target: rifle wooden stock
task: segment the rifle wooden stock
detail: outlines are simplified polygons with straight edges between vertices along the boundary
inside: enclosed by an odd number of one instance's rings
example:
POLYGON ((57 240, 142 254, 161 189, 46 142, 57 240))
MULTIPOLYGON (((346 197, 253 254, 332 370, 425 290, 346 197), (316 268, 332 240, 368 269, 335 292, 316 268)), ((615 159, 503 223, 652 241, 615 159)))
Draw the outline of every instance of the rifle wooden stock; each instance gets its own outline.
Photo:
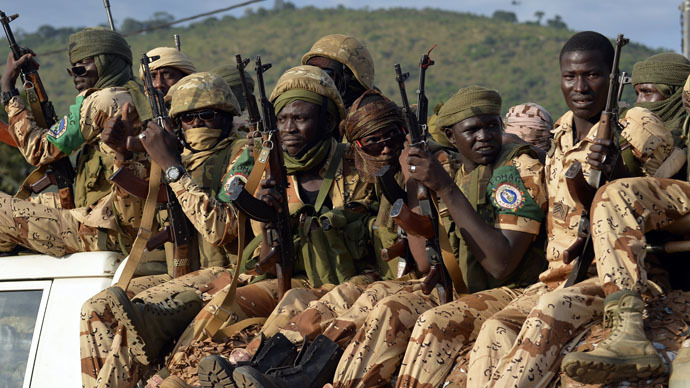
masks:
POLYGON ((406 204, 400 198, 393 203, 390 215, 394 222, 409 234, 422 237, 428 240, 435 238, 435 230, 431 218, 417 213, 410 210, 406 204))
POLYGON ((172 229, 166 225, 165 227, 155 234, 147 241, 146 246, 147 251, 152 251, 163 245, 164 243, 169 242, 174 242, 174 237, 172 233, 172 229))
POLYGON ((173 278, 177 278, 185 275, 191 272, 191 267, 189 257, 189 244, 177 244, 174 248, 173 273, 173 278))
POLYGON ((291 287, 292 271, 293 273, 292 263, 290 262, 285 263, 287 267, 282 264, 284 263, 278 262, 275 266, 277 274, 278 292, 278 296, 279 300, 282 299, 285 294, 291 287))
MULTIPOLYGON (((123 166, 118 169, 114 174, 109 177, 110 180, 129 194, 142 199, 146 199, 148 192, 148 181, 138 177, 132 173, 129 169, 123 166)), ((166 190, 159 190, 157 197, 157 203, 168 203, 168 195, 166 190)))
POLYGON ((8 124, 1 120, 0 121, 0 141, 15 148, 19 147, 18 146, 14 138, 11 136, 9 126, 8 124))
POLYGON ((581 164, 579 161, 575 161, 568 169, 565 174, 566 185, 571 196, 575 201, 583 205, 584 209, 590 209, 596 191, 593 187, 589 185, 583 174, 581 164))
POLYGON ((393 259, 404 256, 406 254, 408 245, 407 239, 403 238, 398 238, 390 247, 382 249, 381 254, 382 259, 387 262, 393 259))

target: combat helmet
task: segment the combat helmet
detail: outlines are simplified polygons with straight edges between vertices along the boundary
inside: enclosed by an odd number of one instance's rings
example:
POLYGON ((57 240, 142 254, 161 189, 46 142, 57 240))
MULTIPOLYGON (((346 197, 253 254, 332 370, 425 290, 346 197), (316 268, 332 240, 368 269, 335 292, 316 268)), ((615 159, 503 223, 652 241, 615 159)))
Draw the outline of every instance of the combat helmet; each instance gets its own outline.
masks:
POLYGON ((239 103, 228 84, 218 75, 208 72, 199 72, 186 76, 170 88, 168 95, 171 100, 171 104, 169 113, 170 117, 174 119, 179 115, 184 112, 202 109, 214 109, 227 112, 234 116, 239 116, 241 113, 239 103))
POLYGON ((310 58, 318 56, 325 57, 340 62, 349 68, 355 76, 359 83, 366 89, 371 89, 374 84, 374 61, 367 47, 354 37, 338 34, 333 34, 325 36, 318 40, 302 58, 302 64, 305 66, 310 58))

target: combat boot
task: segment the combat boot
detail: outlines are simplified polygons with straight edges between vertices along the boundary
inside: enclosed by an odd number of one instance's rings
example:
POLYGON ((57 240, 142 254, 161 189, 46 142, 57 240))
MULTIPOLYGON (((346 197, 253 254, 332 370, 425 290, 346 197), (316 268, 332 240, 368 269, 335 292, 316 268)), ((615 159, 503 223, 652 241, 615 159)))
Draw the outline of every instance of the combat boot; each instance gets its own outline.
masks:
POLYGON ((106 300, 116 320, 123 325, 126 331, 128 349, 136 361, 144 365, 148 365, 158 358, 163 347, 179 336, 200 310, 202 306, 201 298, 194 291, 190 290, 172 294, 162 302, 156 303, 147 303, 140 299, 130 300, 120 287, 114 286, 105 290, 106 300))
POLYGON ((198 368, 198 376, 202 388, 235 388, 236 385, 233 379, 233 373, 236 368, 243 366, 250 366, 263 373, 272 368, 276 368, 292 364, 297 356, 297 350, 294 344, 281 333, 277 333, 268 340, 262 339, 260 347, 250 361, 241 361, 236 364, 231 363, 221 356, 215 355, 207 356, 200 361, 198 368))
POLYGON ((669 382, 669 388, 690 388, 690 343, 688 343, 690 340, 685 340, 688 346, 681 347, 672 363, 671 374, 669 382))
POLYGON ((271 369, 264 373, 250 366, 243 366, 236 369, 233 373, 233 377, 239 388, 284 388, 288 387, 301 388, 321 388, 326 384, 331 382, 343 350, 334 342, 320 334, 300 358, 296 366, 271 369))
POLYGON ((592 352, 574 352, 566 355, 562 362, 561 368, 568 376, 577 381, 588 384, 617 382, 622 381, 646 380, 663 373, 665 369, 663 361, 645 334, 642 315, 644 304, 640 296, 632 291, 622 290, 609 295, 605 300, 604 313, 605 327, 610 322, 611 331, 608 337, 603 341, 592 352))
POLYGON ((171 375, 164 380, 163 381, 159 386, 159 388, 193 388, 193 387, 189 385, 182 379, 180 377, 171 375))

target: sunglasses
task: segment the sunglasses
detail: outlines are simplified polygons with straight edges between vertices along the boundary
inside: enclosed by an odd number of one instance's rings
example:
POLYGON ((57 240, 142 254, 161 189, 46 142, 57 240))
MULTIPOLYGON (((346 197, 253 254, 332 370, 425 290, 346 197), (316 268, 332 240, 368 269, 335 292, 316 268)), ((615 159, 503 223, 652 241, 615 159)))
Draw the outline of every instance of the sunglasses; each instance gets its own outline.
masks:
POLYGON ((86 75, 87 74, 87 70, 85 66, 74 66, 66 69, 68 73, 71 77, 82 77, 86 75))
POLYGON ((372 155, 380 154, 386 146, 392 149, 397 149, 401 147, 404 142, 405 134, 404 132, 396 132, 389 137, 373 143, 364 144, 359 140, 355 140, 356 144, 366 153, 372 155))
POLYGON ((180 121, 186 124, 190 124, 194 121, 196 117, 203 121, 211 121, 215 118, 218 113, 217 111, 211 109, 208 109, 195 112, 185 112, 180 115, 180 121))

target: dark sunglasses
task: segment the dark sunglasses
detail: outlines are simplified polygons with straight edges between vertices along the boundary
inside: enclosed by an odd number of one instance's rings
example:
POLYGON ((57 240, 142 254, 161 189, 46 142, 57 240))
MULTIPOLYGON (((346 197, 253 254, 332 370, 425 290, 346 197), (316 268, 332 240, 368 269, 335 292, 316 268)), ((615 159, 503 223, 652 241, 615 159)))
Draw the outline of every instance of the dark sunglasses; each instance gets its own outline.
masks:
POLYGON ((382 152, 385 147, 388 147, 392 149, 397 149, 401 147, 404 142, 405 132, 399 131, 386 138, 376 142, 367 144, 363 144, 359 139, 355 141, 358 146, 365 152, 372 155, 378 154, 382 152))
POLYGON ((68 73, 71 77, 82 77, 86 75, 87 74, 87 70, 85 66, 74 66, 66 69, 68 73))
POLYGON ((203 110, 195 112, 185 112, 180 115, 180 121, 186 124, 190 124, 194 121, 196 117, 203 121, 211 121, 215 118, 218 113, 214 110, 210 109, 205 109, 207 110, 203 110))

